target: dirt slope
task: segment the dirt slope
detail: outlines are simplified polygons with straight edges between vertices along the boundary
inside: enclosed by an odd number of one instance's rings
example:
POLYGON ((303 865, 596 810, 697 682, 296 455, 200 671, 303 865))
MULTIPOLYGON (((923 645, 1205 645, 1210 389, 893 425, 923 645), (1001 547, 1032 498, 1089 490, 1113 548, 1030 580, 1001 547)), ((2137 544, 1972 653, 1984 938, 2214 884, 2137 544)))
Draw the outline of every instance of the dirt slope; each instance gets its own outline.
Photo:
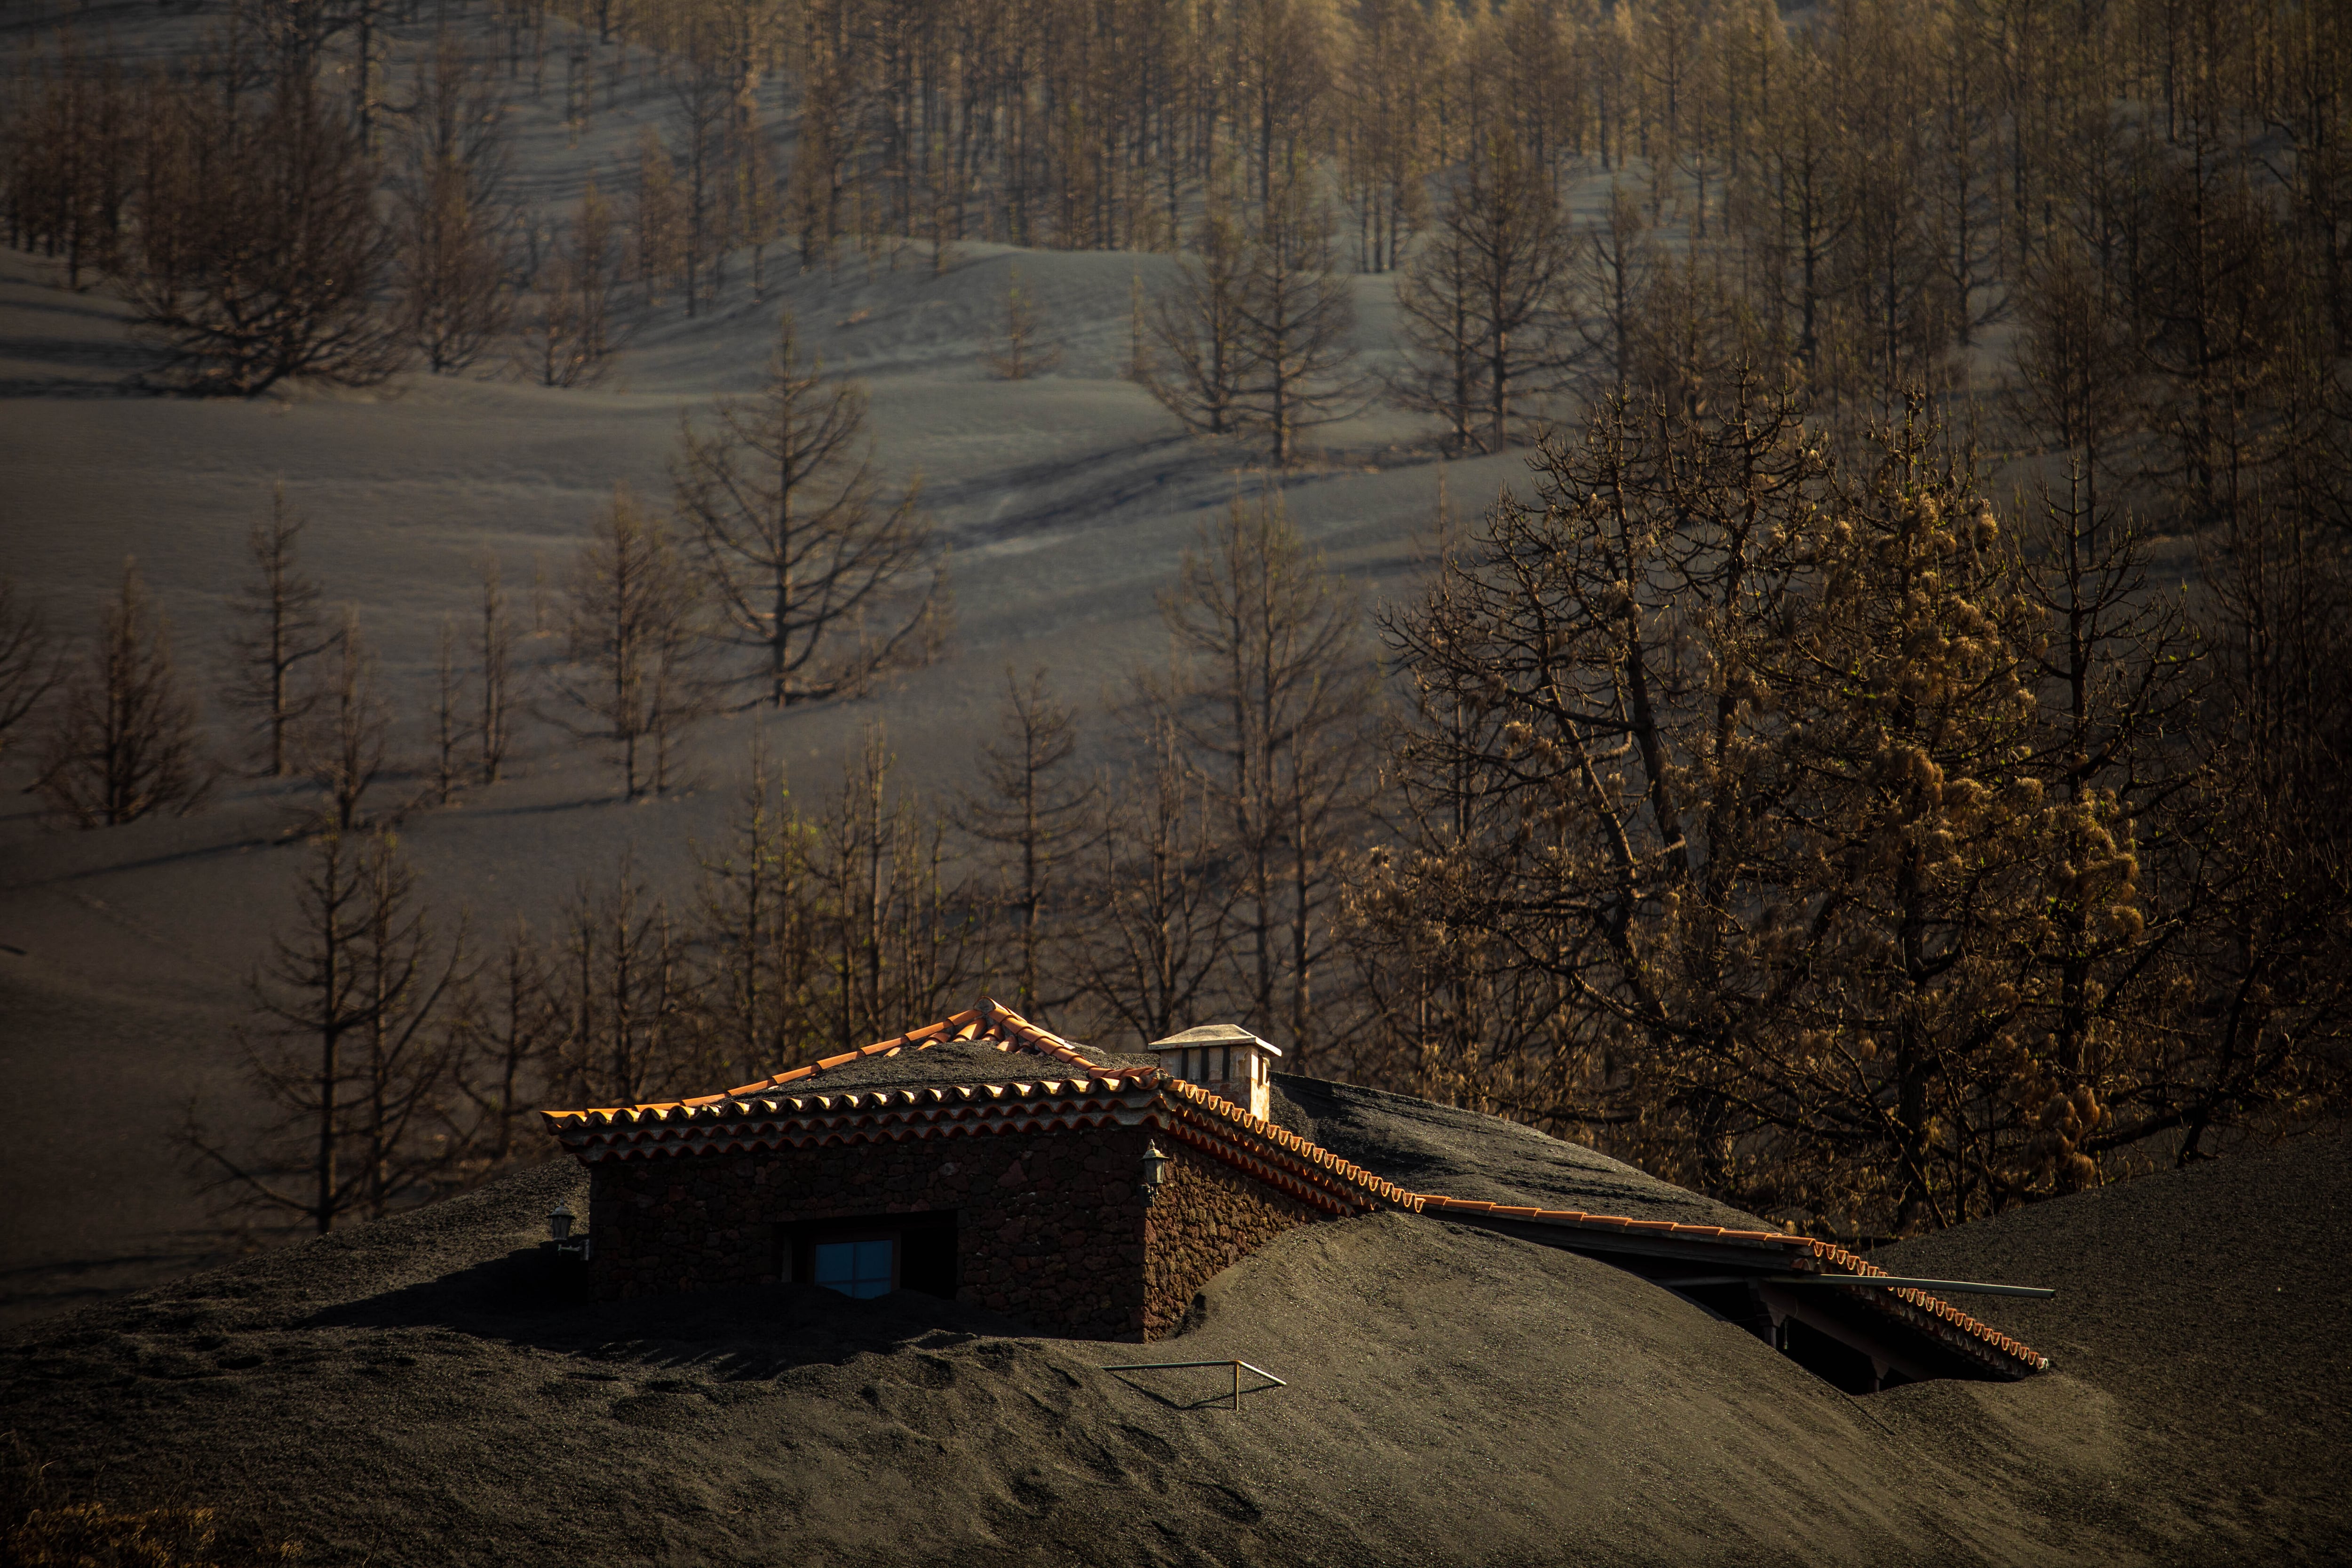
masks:
MULTIPOLYGON (((2147 1489, 2121 1483, 2126 1504, 2173 1510, 2221 1561, 2352 1561, 2352 1512, 2342 1492, 2352 1430, 2352 1138, 2334 1131, 2182 1171, 2151 1176, 1879 1251, 1874 1258, 1893 1271, 1930 1277, 2008 1279, 2058 1288, 2051 1303, 1971 1297, 1968 1309, 2001 1330, 2025 1338, 2103 1399, 2094 1424, 2038 1437, 2058 1445, 2115 1442, 2147 1489)), ((1936 1405, 1953 1392, 1925 1387, 1895 1394, 1936 1405)))
MULTIPOLYGON (((0 1421, 34 1438, 75 1481, 126 1499, 165 1487, 307 1541, 309 1563, 539 1564, 590 1563, 1583 1563, 2304 1562, 2352 1547, 2352 1511, 2329 1490, 2346 1433, 2342 1360, 2345 1142, 2308 1140, 2276 1152, 2070 1201, 1902 1250, 1903 1266, 2060 1284, 2058 1303, 2014 1305, 2001 1321, 2055 1354, 2060 1370, 2021 1384, 1923 1384, 1860 1402, 1834 1392, 1749 1337, 1604 1264, 1432 1221, 1393 1215, 1295 1231, 1217 1280, 1187 1333, 1155 1348, 1036 1339, 988 1314, 908 1294, 857 1305, 802 1287, 620 1306, 583 1306, 534 1243, 552 1200, 584 1196, 576 1168, 543 1167, 469 1198, 30 1326, 0 1342, 0 1421), (1219 1373, 1107 1373, 1105 1363, 1236 1355, 1290 1382, 1222 1410, 1219 1373), (2226 1279, 2279 1263, 2267 1310, 2226 1279)), ((1356 1156, 1394 1175, 1443 1131, 1459 1163, 1423 1159, 1428 1185, 1575 1172, 1632 1196, 1648 1180, 1496 1122, 1293 1079, 1285 1089, 1356 1156)))

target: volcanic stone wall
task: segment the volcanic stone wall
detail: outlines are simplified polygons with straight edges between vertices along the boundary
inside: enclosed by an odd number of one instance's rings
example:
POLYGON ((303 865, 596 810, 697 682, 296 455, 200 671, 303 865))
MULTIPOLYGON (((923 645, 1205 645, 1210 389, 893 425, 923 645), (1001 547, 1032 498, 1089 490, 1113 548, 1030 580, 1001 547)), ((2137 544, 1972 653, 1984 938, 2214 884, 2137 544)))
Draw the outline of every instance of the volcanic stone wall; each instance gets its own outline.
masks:
POLYGON ((1161 1194, 1150 1210, 1144 1280, 1143 1339, 1164 1338, 1178 1330, 1196 1293, 1213 1278, 1289 1227, 1334 1216, 1185 1144, 1163 1138, 1160 1144, 1172 1159, 1161 1194))
POLYGON ((1328 1215, 1169 1138, 1160 1142, 1172 1158, 1166 1186, 1147 1217, 1139 1189, 1148 1130, 1114 1128, 914 1140, 747 1154, 708 1154, 593 1163, 592 1170, 590 1277, 596 1293, 607 1300, 777 1282, 784 1276, 786 1227, 811 1222, 956 1213, 956 1299, 1001 1311, 1046 1331, 1091 1338, 1159 1338, 1175 1330, 1195 1293, 1212 1277, 1290 1226, 1328 1215))

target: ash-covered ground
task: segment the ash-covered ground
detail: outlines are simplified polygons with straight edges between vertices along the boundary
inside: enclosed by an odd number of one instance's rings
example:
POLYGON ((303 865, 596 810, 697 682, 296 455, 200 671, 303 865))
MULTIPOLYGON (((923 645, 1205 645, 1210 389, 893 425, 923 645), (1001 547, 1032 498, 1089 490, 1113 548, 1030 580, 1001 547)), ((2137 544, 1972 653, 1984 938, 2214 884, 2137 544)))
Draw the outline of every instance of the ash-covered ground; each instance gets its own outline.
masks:
MULTIPOLYGON (((2054 1357, 2055 1371, 2020 1384, 1931 1383, 1858 1400, 1837 1392, 1741 1331, 1604 1263, 1433 1220, 1394 1215, 1301 1228, 1218 1278, 1185 1334, 1150 1348, 1038 1338, 993 1315, 912 1293, 856 1303, 804 1286, 596 1306, 539 1244, 556 1198, 583 1206, 584 1178, 566 1163, 519 1174, 475 1195, 24 1327, 0 1344, 0 1416, 50 1460, 53 1484, 133 1505, 164 1496, 218 1507, 237 1533, 299 1540, 310 1563, 2312 1563, 2352 1553, 2352 1512, 2338 1487, 2347 1430, 2351 1141, 2331 1135, 2055 1203, 1878 1255, 1899 1269, 2056 1286, 2053 1303, 1969 1299, 1969 1306, 2054 1357), (1288 1380, 1230 1410, 1221 1372, 1107 1373, 1109 1363, 1241 1356, 1288 1380)), ((1378 1172, 1432 1190, 1547 1202, 1566 1194, 1659 1215, 1696 1200, 1586 1152, 1497 1121, 1295 1078, 1281 1087, 1318 1135, 1378 1172)))

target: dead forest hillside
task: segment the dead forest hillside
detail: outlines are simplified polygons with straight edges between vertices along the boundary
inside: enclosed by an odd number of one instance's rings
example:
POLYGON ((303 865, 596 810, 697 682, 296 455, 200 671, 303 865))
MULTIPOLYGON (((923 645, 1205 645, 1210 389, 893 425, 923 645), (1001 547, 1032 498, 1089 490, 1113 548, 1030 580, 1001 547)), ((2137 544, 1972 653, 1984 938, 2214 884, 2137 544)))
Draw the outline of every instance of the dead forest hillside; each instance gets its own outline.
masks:
POLYGON ((237 676, 202 706, 151 584, 131 566, 100 606, 15 582, 0 596, 0 751, 59 831, 102 831, 268 783, 303 853, 293 910, 252 970, 249 1079, 282 1136, 255 1142, 191 1124, 188 1154, 220 1195, 324 1229, 465 1187, 532 1153, 531 1106, 706 1091, 949 1014, 983 989, 1072 1036, 1127 1048, 1210 1016, 1246 1021, 1305 1070, 1496 1111, 1601 1147, 1758 1214, 1851 1241, 1931 1231, 2340 1117, 2352 1087, 2352 15, 2315 0, 2023 0, 1424 5, 1416 0, 38 0, 13 12, 0 127, 0 223, 68 289, 118 298, 152 359, 131 391, 225 400, 454 377, 589 397, 660 326, 761 305, 764 372, 683 415, 659 494, 614 488, 557 572, 526 585, 486 563, 421 684, 385 681, 364 616, 309 569, 299 506, 256 509, 225 658, 237 676), (644 864, 580 866, 575 897, 506 931, 471 929, 404 858, 405 827, 499 788, 532 746, 592 755, 620 799, 663 797, 690 737, 746 715, 887 707, 894 679, 954 658, 956 539, 782 299, 799 278, 943 277, 1013 247, 970 394, 1079 372, 1049 253, 1116 251, 1135 258, 1117 374, 1237 477, 1155 604, 1167 651, 1102 699, 1018 668, 956 769, 908 767, 878 729, 835 784, 794 791, 763 761, 740 771, 723 837, 644 864), (1441 499, 1404 584, 1348 582, 1294 525, 1285 488, 1327 472, 1508 455, 1526 467, 1501 497, 1441 499))

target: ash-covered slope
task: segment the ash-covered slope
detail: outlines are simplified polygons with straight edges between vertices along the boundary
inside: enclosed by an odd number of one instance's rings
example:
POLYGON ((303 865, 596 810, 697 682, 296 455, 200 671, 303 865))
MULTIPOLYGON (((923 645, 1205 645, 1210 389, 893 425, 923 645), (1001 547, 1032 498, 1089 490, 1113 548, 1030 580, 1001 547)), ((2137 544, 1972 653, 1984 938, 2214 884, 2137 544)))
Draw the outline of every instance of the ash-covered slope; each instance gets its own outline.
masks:
POLYGON ((1499 1204, 1533 1205, 1736 1228, 1775 1229, 1769 1222, 1664 1182, 1584 1146, 1552 1138, 1528 1127, 1469 1111, 1378 1090, 1304 1077, 1276 1075, 1274 1084, 1303 1118, 1294 1130, 1391 1182, 1413 1191, 1499 1204))
MULTIPOLYGON (((68 1483, 130 1502, 162 1492, 218 1505, 244 1530, 299 1536, 310 1563, 1408 1563, 2308 1562, 2350 1543, 2344 1502, 2322 1492, 2347 1427, 2340 1396, 2295 1409, 2292 1427, 2248 1422, 2211 1443, 2179 1440, 2210 1417, 2200 1393, 2343 1352, 2321 1319, 2342 1312, 2345 1144, 2307 1142, 2271 1155, 2074 1201, 1904 1251, 1905 1266, 2053 1279, 2067 1291, 2055 1307, 2018 1304, 2003 1325, 2053 1347, 2062 1370, 2019 1384, 1924 1384, 1861 1401, 1836 1393, 1743 1332, 1601 1263, 1431 1220, 1392 1215, 1294 1231, 1215 1281, 1185 1335, 1153 1348, 1039 1339, 986 1313, 910 1294, 859 1304, 800 1287, 613 1306, 588 1305, 536 1245, 547 1207, 585 1196, 576 1168, 553 1164, 439 1207, 292 1247, 0 1339, 0 1422, 34 1440, 68 1483), (2266 1223, 2299 1252, 2295 1284, 2326 1306, 2241 1316, 2212 1336, 2199 1290, 2145 1286, 2138 1254, 2167 1226, 2221 1268, 2258 1258, 2266 1223), (1239 1355, 1290 1381, 1224 1411, 1216 1372, 1109 1374, 1105 1363, 1239 1355), (2297 1188, 2333 1183, 2327 1201, 2288 1205, 2297 1188), (2196 1380, 2153 1367, 2200 1356, 2196 1380)), ((1293 1079, 1283 1087, 1345 1153, 1437 1188, 1634 1201, 1647 1178, 1510 1126, 1363 1091, 1293 1079)))
MULTIPOLYGON (((2160 1502, 2190 1521, 2213 1562, 2352 1562, 2352 1512, 2343 1489, 2352 1450, 2352 1137, 2336 1129, 2044 1205, 1875 1252, 1873 1259, 1896 1273, 1944 1278, 2013 1279, 2058 1289, 2050 1303, 1972 1296, 1962 1304, 1990 1325, 2028 1339, 2065 1373, 2099 1393, 2103 1405, 2085 1425, 2055 1436, 2065 1442, 2113 1441, 2134 1458, 2133 1475, 2162 1489, 2156 1500, 2126 1479, 2124 1494, 2160 1502)), ((1956 1391, 1925 1385, 1897 1393, 1933 1407, 1956 1391)))

